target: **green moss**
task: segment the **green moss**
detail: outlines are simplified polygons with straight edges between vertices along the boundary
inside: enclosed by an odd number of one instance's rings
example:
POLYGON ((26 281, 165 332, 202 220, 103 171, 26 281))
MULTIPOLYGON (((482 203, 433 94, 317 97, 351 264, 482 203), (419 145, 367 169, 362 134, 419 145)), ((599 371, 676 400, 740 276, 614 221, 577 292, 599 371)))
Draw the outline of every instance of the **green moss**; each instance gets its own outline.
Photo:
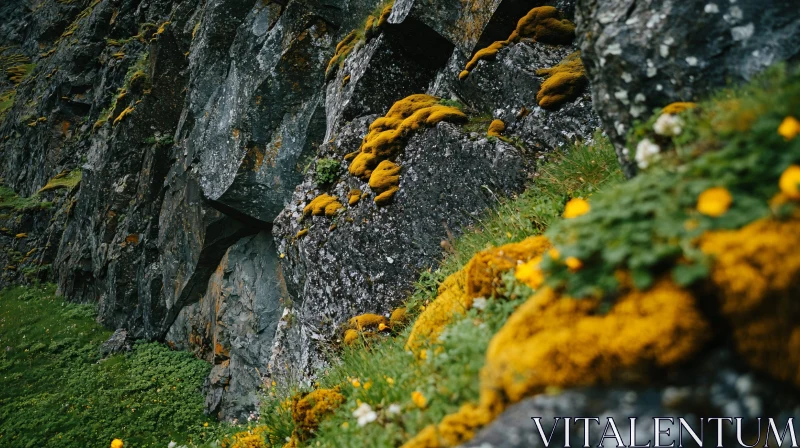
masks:
POLYGON ((43 201, 37 194, 29 197, 22 197, 10 188, 2 185, 0 185, 0 210, 10 210, 18 212, 48 208, 52 206, 52 202, 43 201))
POLYGON ((43 187, 38 191, 40 193, 57 189, 66 189, 69 191, 73 190, 80 182, 82 177, 82 173, 80 169, 75 169, 71 171, 65 171, 55 176, 43 187))
POLYGON ((1 94, 0 95, 0 122, 4 119, 5 113, 13 107, 15 101, 16 95, 16 90, 10 90, 1 94))
POLYGON ((324 158, 316 161, 315 168, 315 181, 320 185, 330 184, 338 179, 341 169, 341 165, 339 161, 331 158, 324 158))

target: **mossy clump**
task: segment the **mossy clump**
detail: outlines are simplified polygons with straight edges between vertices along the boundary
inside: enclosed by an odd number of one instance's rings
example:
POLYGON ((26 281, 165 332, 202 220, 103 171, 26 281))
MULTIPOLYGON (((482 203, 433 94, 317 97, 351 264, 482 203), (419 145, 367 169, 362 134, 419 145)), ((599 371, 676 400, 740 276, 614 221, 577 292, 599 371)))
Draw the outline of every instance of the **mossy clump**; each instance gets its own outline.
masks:
POLYGON ((352 206, 358 203, 362 196, 362 191, 358 189, 351 189, 348 194, 348 203, 351 207, 352 206))
POLYGON ((766 371, 776 378, 800 386, 800 326, 797 319, 796 299, 800 293, 800 255, 795 249, 800 242, 800 216, 785 221, 771 218, 759 220, 738 230, 722 230, 710 232, 703 236, 699 245, 700 249, 715 260, 710 279, 721 299, 721 313, 729 320, 737 352, 755 369, 766 371))
POLYGON ((302 229, 296 233, 294 238, 297 239, 301 238, 307 234, 309 229, 308 228, 304 228, 302 229))
POLYGON ((470 260, 464 268, 446 278, 440 285, 436 299, 422 312, 415 322, 405 347, 416 354, 428 343, 435 342, 441 332, 453 319, 466 313, 472 306, 474 299, 480 297, 488 298, 495 295, 502 282, 502 275, 522 263, 539 256, 552 246, 544 236, 534 236, 517 243, 512 243, 479 252, 470 260))
POLYGON ((71 171, 63 171, 49 180, 47 184, 40 189, 38 193, 59 189, 64 189, 71 191, 79 184, 82 178, 82 171, 79 169, 75 169, 71 171))
POLYGON ((336 197, 325 194, 321 194, 314 199, 303 209, 303 218, 309 215, 318 216, 323 215, 327 217, 331 217, 335 215, 337 211, 343 208, 342 204, 338 201, 336 197))
POLYGON ((129 106, 124 109, 120 113, 114 120, 112 124, 115 126, 130 114, 134 112, 135 108, 131 106, 129 106))
POLYGON ((400 166, 388 160, 384 160, 378 165, 372 173, 369 179, 369 187, 378 194, 374 199, 376 206, 383 206, 390 203, 395 193, 399 190, 400 174, 400 166))
POLYGON ((337 71, 346 58, 355 47, 358 42, 358 32, 355 29, 348 34, 337 44, 334 56, 330 59, 326 68, 325 77, 326 81, 332 79, 335 75, 337 71))
POLYGON ((394 103, 385 116, 377 119, 370 125, 369 132, 363 141, 359 151, 347 155, 344 160, 350 160, 349 173, 363 180, 369 180, 373 171, 382 161, 394 158, 401 150, 403 145, 412 133, 426 126, 432 126, 442 121, 461 123, 468 121, 466 115, 456 107, 442 105, 440 98, 423 94, 414 94, 394 103))
POLYGON ((25 79, 26 79, 35 68, 35 64, 22 64, 5 69, 8 78, 13 84, 18 85, 25 79))
POLYGON ((295 429, 291 437, 301 442, 306 440, 312 436, 322 420, 333 412, 345 401, 345 397, 336 389, 318 389, 304 395, 295 395, 292 399, 292 418, 295 423, 295 429))
POLYGON ((481 60, 493 60, 502 48, 523 38, 529 38, 541 43, 556 45, 567 45, 573 41, 575 33, 575 25, 567 19, 562 18, 560 11, 553 6, 541 6, 532 9, 519 20, 515 29, 506 40, 494 42, 488 46, 476 52, 459 75, 460 80, 465 79, 481 60))
POLYGON ((352 329, 359 331, 372 330, 378 329, 381 325, 388 326, 388 321, 385 316, 369 313, 359 315, 352 318, 348 321, 348 326, 352 329))
POLYGON ((465 405, 456 413, 425 429, 403 446, 403 448, 456 446, 472 438, 476 430, 495 418, 509 405, 527 396, 544 391, 547 386, 570 387, 604 384, 621 377, 638 378, 644 383, 648 380, 650 370, 674 365, 688 358, 702 348, 708 337, 708 324, 696 306, 694 296, 665 279, 646 292, 633 290, 625 295, 605 314, 596 313, 601 302, 595 299, 577 300, 563 296, 545 287, 525 302, 509 319, 491 341, 480 377, 480 398, 478 403, 465 405))
POLYGON ((269 428, 265 426, 257 426, 257 427, 236 433, 231 436, 225 438, 222 442, 222 448, 268 448, 266 440, 267 435, 269 432, 269 428))
POLYGON ((554 109, 569 101, 576 99, 588 84, 588 79, 580 56, 580 52, 576 51, 568 56, 557 65, 547 69, 541 69, 536 72, 537 76, 542 76, 547 79, 541 84, 537 97, 537 101, 542 108, 549 109, 554 109))
POLYGON ((320 185, 324 185, 332 183, 338 179, 341 167, 340 161, 330 158, 324 158, 316 161, 315 168, 315 181, 320 185))
POLYGON ((396 331, 403 328, 408 322, 409 316, 406 307, 401 307, 394 310, 391 314, 389 320, 389 325, 392 329, 396 331))
POLYGON ((490 123, 487 131, 487 135, 491 137, 501 137, 505 129, 505 124, 502 120, 496 119, 490 123))

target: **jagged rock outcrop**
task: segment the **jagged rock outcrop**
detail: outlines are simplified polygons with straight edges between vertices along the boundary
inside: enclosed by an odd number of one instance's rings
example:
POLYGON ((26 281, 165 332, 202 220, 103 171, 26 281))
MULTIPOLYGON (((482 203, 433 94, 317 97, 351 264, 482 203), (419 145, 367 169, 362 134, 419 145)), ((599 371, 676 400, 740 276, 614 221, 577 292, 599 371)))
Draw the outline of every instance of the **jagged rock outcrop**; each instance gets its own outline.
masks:
POLYGON ((800 56, 800 16, 795 5, 785 1, 769 2, 745 0, 735 2, 693 1, 680 2, 580 0, 576 9, 577 33, 591 86, 595 107, 603 122, 604 128, 614 143, 626 176, 636 174, 635 155, 625 148, 626 138, 634 121, 648 116, 653 110, 678 101, 697 101, 730 82, 740 83, 751 78, 771 65, 785 60, 797 60, 800 56))

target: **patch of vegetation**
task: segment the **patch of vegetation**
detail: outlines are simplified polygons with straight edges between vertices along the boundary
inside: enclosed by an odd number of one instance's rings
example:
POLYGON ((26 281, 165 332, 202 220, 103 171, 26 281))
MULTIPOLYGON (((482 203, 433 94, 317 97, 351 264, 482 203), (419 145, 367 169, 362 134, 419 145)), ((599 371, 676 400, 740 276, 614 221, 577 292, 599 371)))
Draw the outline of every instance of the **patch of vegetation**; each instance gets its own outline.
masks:
POLYGON ((172 136, 153 136, 145 139, 142 143, 149 145, 155 145, 160 148, 168 147, 174 144, 174 140, 172 136))
POLYGON ((177 352, 157 343, 137 343, 131 352, 101 359, 98 348, 112 333, 96 324, 94 306, 67 303, 56 295, 52 285, 10 288, 0 292, 0 346, 0 374, 5 385, 0 391, 0 445, 11 447, 105 447, 115 438, 123 439, 126 447, 164 447, 171 441, 194 444, 215 440, 228 428, 203 415, 202 383, 211 366, 185 352, 177 352))
POLYGON ((41 209, 52 207, 52 202, 44 201, 37 195, 33 195, 27 198, 19 196, 15 191, 10 188, 0 184, 0 210, 12 210, 18 212, 41 209))
POLYGON ((79 184, 82 178, 82 174, 81 170, 77 168, 71 171, 65 171, 55 176, 43 187, 39 191, 39 193, 59 189, 64 189, 71 191, 79 184))
POLYGON ((591 213, 558 223, 548 233, 564 257, 574 257, 591 267, 574 273, 562 264, 546 256, 542 266, 549 274, 549 283, 554 286, 565 286, 569 295, 574 297, 611 296, 620 288, 616 271, 630 271, 635 287, 646 290, 661 274, 670 273, 677 284, 686 286, 709 275, 709 260, 694 244, 698 237, 712 230, 733 229, 782 211, 769 201, 779 193, 779 178, 788 167, 800 161, 800 139, 788 139, 777 131, 782 123, 800 111, 800 71, 777 66, 750 85, 722 91, 709 100, 679 114, 665 117, 660 112, 632 131, 630 150, 646 173, 606 191, 591 200, 591 213))
POLYGON ((315 168, 315 181, 320 185, 330 184, 338 179, 341 169, 341 165, 338 160, 330 158, 324 158, 316 161, 315 168))

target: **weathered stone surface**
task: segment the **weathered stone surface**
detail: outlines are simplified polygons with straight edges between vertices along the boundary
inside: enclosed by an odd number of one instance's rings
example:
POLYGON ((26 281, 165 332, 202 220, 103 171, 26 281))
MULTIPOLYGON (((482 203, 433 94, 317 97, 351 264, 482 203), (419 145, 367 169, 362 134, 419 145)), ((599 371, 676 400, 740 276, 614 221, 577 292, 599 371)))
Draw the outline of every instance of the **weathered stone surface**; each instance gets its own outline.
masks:
POLYGON ((117 329, 108 340, 101 344, 99 349, 101 356, 105 357, 114 354, 131 350, 132 342, 128 335, 127 331, 123 329, 117 329))
POLYGON ((179 349, 192 351, 195 355, 212 363, 214 367, 206 382, 206 402, 207 412, 224 419, 245 418, 258 410, 258 392, 266 374, 274 336, 283 310, 282 291, 279 281, 277 257, 270 232, 261 232, 256 235, 241 239, 228 249, 214 274, 210 278, 205 293, 199 302, 183 308, 166 337, 167 342, 179 349))
MULTIPOLYGON (((795 417, 800 411, 800 400, 795 391, 791 391, 738 365, 730 350, 719 350, 690 366, 685 366, 661 379, 656 379, 647 387, 628 387, 614 386, 572 389, 554 394, 545 394, 526 399, 510 407, 493 422, 462 447, 501 448, 546 447, 531 417, 540 417, 545 436, 549 437, 556 417, 562 417, 549 446, 566 446, 564 417, 599 417, 599 422, 590 422, 589 446, 616 446, 614 439, 601 440, 608 418, 613 418, 624 445, 634 445, 629 418, 636 417, 635 434, 638 445, 655 444, 654 418, 673 417, 673 422, 661 420, 660 429, 670 432, 661 436, 661 446, 678 445, 682 442, 687 446, 697 446, 685 428, 681 434, 677 416, 683 417, 703 441, 703 446, 717 446, 717 421, 705 422, 701 434, 699 418, 722 417, 741 417, 743 440, 749 444, 757 439, 764 440, 768 416, 774 418, 780 432, 789 417, 795 417), (757 419, 761 419, 760 437, 757 419)), ((723 426, 723 446, 738 446, 735 423, 724 421, 723 426)), ((584 445, 584 424, 573 420, 570 425, 570 443, 584 445)))
MULTIPOLYGON (((299 186, 292 202, 276 220, 274 232, 276 236, 288 288, 295 302, 292 310, 294 331, 304 333, 299 350, 314 344, 313 340, 331 338, 337 326, 353 315, 369 312, 384 313, 401 303, 418 273, 433 265, 441 252, 441 242, 478 218, 501 195, 521 189, 530 167, 516 148, 501 141, 491 143, 485 138, 472 139, 453 124, 441 123, 434 128, 420 132, 412 137, 397 162, 402 168, 400 188, 391 205, 379 209, 372 201, 374 196, 366 183, 348 175, 327 191, 345 201, 351 188, 370 193, 353 206, 349 206, 332 220, 323 216, 301 219, 304 205, 323 191, 313 182, 313 175, 299 186), (300 238, 294 237, 302 228, 309 228, 308 234, 300 238)), ((351 124, 359 127, 350 132, 364 136, 368 119, 351 124)), ((305 366, 292 366, 300 371, 316 364, 313 349, 305 366)))
POLYGON ((629 177, 635 174, 634 154, 625 151, 625 139, 635 120, 648 116, 655 109, 676 101, 697 101, 729 82, 739 83, 751 78, 769 66, 780 61, 797 59, 800 55, 800 12, 792 2, 780 1, 741 0, 734 2, 713 2, 696 0, 680 2, 617 0, 609 1, 579 0, 577 11, 578 36, 584 61, 590 78, 595 108, 616 147, 621 164, 629 177))

